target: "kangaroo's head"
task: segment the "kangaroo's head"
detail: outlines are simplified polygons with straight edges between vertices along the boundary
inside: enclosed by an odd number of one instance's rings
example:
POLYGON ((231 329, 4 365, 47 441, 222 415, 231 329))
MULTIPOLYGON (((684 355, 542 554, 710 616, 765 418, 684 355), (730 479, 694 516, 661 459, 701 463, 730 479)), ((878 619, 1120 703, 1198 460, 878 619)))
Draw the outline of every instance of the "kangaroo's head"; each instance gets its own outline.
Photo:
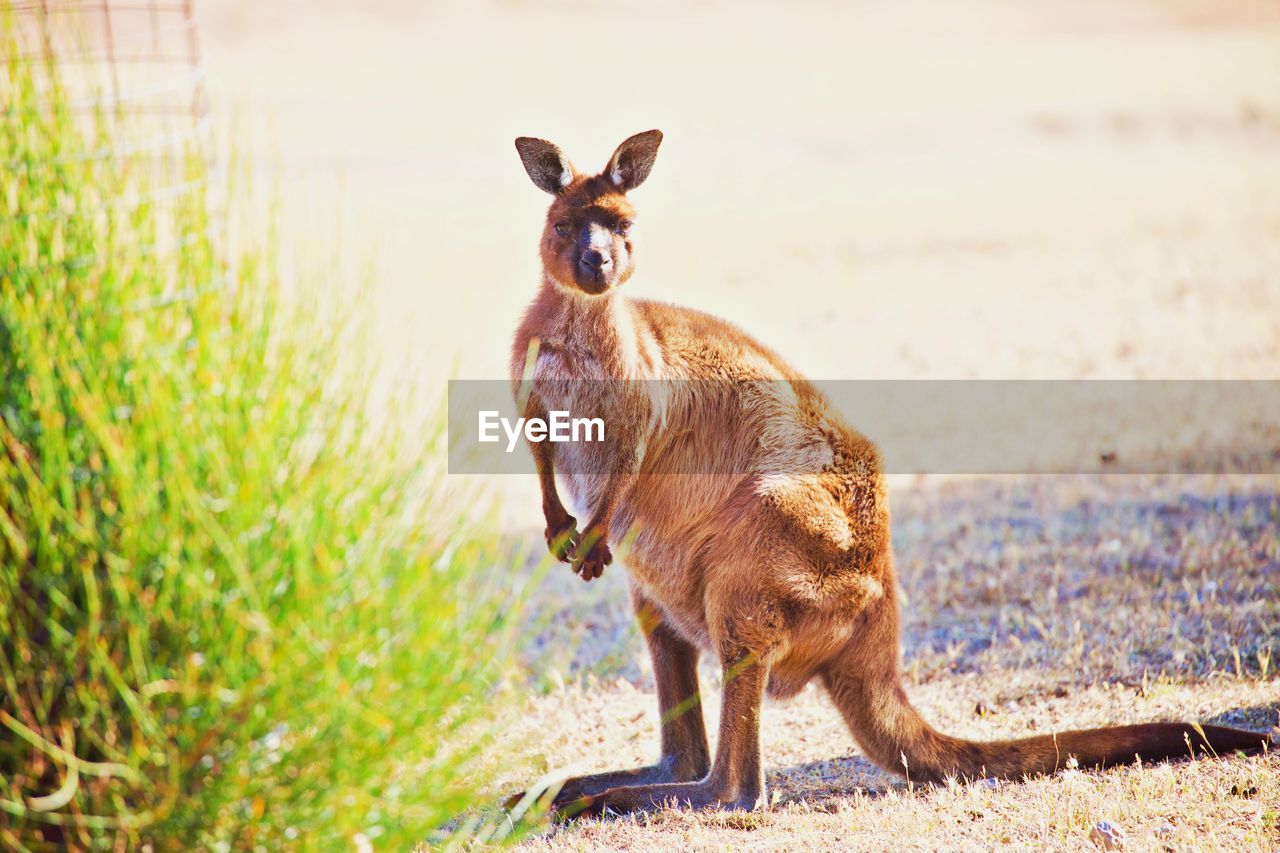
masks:
POLYGON ((641 184, 651 171, 663 135, 656 129, 630 137, 617 148, 602 173, 592 176, 579 174, 560 149, 548 141, 524 136, 514 140, 523 164, 534 184, 555 197, 548 211, 541 243, 541 256, 545 272, 557 286, 592 295, 601 295, 623 284, 634 270, 631 231, 635 214, 625 194, 641 184))

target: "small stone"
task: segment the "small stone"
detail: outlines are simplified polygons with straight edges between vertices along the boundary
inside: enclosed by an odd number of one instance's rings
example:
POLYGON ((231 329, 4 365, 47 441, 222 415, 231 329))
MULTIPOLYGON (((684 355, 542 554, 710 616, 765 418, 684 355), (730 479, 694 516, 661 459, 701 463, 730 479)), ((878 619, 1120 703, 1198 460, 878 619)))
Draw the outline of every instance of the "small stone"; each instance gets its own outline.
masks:
POLYGON ((1124 845, 1124 834, 1120 828, 1105 820, 1097 823, 1090 832, 1090 840, 1103 849, 1121 849, 1124 845))
POLYGON ((998 788, 1002 781, 993 777, 989 777, 977 780, 974 784, 977 788, 989 789, 993 790, 998 788))

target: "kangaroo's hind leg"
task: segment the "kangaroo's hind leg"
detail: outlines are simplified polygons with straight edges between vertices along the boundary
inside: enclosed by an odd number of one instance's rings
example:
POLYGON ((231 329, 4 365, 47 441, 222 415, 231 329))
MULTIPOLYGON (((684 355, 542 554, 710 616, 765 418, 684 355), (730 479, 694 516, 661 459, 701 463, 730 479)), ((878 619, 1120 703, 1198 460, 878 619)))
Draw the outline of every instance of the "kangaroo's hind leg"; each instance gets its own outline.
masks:
POLYGON ((698 780, 706 775, 710 766, 709 749, 703 717, 697 670, 699 650, 676 632, 662 617, 661 611, 640 593, 632 591, 633 604, 651 656, 658 695, 661 730, 661 755, 657 762, 643 767, 605 772, 571 778, 565 781, 554 801, 553 807, 567 814, 574 812, 571 803, 619 786, 671 783, 698 780))
POLYGON ((743 652, 735 656, 722 656, 725 683, 722 700, 720 735, 715 760, 707 776, 699 781, 651 784, 633 784, 582 797, 559 808, 559 814, 565 818, 655 810, 667 805, 692 808, 754 809, 766 805, 766 798, 760 739, 760 713, 768 668, 751 652, 743 652))
POLYGON ((758 571, 717 572, 707 591, 708 629, 724 670, 719 737, 714 761, 705 777, 694 781, 658 783, 634 783, 583 797, 559 810, 563 816, 655 810, 669 804, 693 808, 753 809, 767 805, 760 735, 761 709, 771 663, 786 649, 785 630, 778 608, 766 591, 742 580, 760 576, 758 571))

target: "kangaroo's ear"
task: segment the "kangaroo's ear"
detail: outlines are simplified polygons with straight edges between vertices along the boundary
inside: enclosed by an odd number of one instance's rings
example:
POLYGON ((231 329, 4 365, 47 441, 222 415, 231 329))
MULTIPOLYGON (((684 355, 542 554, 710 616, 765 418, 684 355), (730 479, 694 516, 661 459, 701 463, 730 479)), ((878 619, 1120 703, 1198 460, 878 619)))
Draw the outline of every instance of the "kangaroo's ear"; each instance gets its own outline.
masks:
POLYGON ((658 149, 663 137, 661 131, 655 129, 637 134, 622 142, 612 156, 604 173, 623 193, 640 186, 648 176, 656 159, 658 149))
POLYGON ((576 175, 573 165, 557 146, 545 140, 528 137, 520 137, 515 140, 515 145, 524 166, 533 183, 540 189, 557 196, 572 182, 576 175))

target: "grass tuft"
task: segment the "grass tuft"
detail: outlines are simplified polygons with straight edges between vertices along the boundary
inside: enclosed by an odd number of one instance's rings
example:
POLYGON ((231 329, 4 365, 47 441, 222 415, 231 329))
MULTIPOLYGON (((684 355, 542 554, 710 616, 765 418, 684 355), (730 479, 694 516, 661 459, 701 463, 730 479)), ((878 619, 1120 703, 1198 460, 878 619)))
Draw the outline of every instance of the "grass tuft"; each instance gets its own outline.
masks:
POLYGON ((0 64, 0 389, 0 846, 29 848, 147 843, 179 848, 308 847, 355 841, 408 846, 470 807, 477 797, 479 752, 492 742, 499 684, 510 649, 511 589, 495 586, 487 569, 506 558, 443 491, 443 417, 410 418, 412 387, 372 406, 366 301, 322 278, 307 281, 307 300, 287 299, 273 228, 253 228, 253 192, 241 168, 222 181, 194 151, 162 178, 143 160, 89 156, 110 146, 117 118, 72 115, 53 68, 0 64), (160 179, 184 192, 157 192, 160 179))

